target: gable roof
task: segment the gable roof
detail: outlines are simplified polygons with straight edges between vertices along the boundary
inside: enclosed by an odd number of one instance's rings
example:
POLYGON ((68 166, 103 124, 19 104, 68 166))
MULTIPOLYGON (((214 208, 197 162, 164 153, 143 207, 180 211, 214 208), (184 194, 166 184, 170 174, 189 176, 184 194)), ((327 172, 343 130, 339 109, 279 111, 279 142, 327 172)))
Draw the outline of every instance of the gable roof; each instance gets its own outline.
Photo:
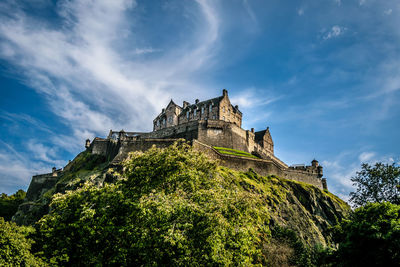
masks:
POLYGON ((272 144, 273 143, 271 135, 269 129, 269 127, 266 128, 268 129, 256 132, 255 133, 255 141, 258 142, 264 140, 264 138, 266 135, 267 139, 271 140, 272 144))

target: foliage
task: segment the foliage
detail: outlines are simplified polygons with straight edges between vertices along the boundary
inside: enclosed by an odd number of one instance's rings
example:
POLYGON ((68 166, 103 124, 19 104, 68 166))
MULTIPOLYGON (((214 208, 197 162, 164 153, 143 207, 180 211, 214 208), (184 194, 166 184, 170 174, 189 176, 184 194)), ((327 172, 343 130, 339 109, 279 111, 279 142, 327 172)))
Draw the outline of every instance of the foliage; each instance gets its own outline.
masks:
POLYGON ((350 201, 357 206, 361 206, 369 202, 381 202, 388 201, 395 204, 400 204, 400 166, 396 166, 395 164, 389 164, 377 163, 373 166, 363 162, 361 171, 356 173, 356 176, 351 178, 354 186, 357 186, 356 192, 350 192, 350 201))
POLYGON ((339 244, 339 248, 335 254, 336 258, 336 263, 331 266, 400 266, 400 205, 393 204, 388 202, 382 203, 370 203, 355 210, 350 219, 344 221, 335 227, 335 234, 336 240, 339 244))
POLYGON ((242 186, 240 176, 221 176, 216 164, 184 144, 176 144, 163 150, 154 147, 144 153, 134 152, 124 163, 123 179, 114 184, 107 184, 100 188, 87 184, 79 189, 55 196, 51 205, 51 212, 39 221, 36 239, 38 243, 36 248, 51 264, 72 265, 231 265, 248 265, 265 263, 261 245, 265 243, 270 233, 267 225, 269 220, 268 212, 259 194, 242 186))
POLYGON ((17 212, 18 208, 18 207, 23 201, 26 195, 26 192, 20 189, 17 192, 12 195, 8 196, 7 194, 3 193, 1 194, 0 199, 0 217, 3 217, 6 221, 10 221, 13 215, 17 212))
POLYGON ((290 229, 285 227, 275 226, 271 231, 272 238, 270 239, 268 243, 264 244, 264 249, 263 251, 266 256, 267 260, 269 266, 283 266, 287 265, 292 266, 310 266, 310 253, 307 249, 294 231, 290 229))
POLYGON ((14 223, 5 221, 1 216, 0 219, 0 266, 41 266, 43 263, 32 255, 30 251, 33 241, 26 237, 30 234, 35 230, 31 227, 18 226, 14 223))
POLYGON ((216 149, 219 153, 224 154, 237 156, 253 158, 259 159, 256 156, 247 152, 234 149, 221 147, 214 147, 212 148, 216 149))

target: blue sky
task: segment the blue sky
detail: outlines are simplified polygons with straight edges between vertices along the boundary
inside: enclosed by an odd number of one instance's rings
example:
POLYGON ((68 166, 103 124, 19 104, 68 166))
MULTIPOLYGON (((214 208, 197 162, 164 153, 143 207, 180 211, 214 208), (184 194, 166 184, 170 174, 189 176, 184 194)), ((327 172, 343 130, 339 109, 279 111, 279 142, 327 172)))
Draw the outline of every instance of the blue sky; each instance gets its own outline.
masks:
POLYGON ((264 129, 269 125, 275 144, 276 155, 289 164, 308 163, 315 157, 323 166, 330 190, 346 200, 352 188, 350 179, 359 168, 361 162, 399 162, 400 110, 400 2, 396 0, 326 0, 304 1, 253 0, 141 1, 137 0, 61 1, 40 0, 20 1, 2 0, 0 4, 0 119, 2 130, 0 134, 0 192, 12 193, 21 188, 26 190, 32 175, 50 171, 52 166, 61 167, 83 149, 85 138, 105 137, 109 130, 149 131, 152 127, 152 120, 172 98, 178 103, 184 100, 206 99, 220 95, 223 88, 227 88, 233 104, 238 104, 244 115, 244 128, 264 129))

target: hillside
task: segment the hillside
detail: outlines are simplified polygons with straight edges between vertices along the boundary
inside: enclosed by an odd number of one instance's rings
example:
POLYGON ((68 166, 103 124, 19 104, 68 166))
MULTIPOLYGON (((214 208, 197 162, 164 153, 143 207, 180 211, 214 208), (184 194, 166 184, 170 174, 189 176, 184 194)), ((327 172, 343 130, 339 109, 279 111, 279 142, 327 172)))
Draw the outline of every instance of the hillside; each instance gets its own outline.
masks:
MULTIPOLYGON (((60 249, 69 255, 69 262, 95 264, 107 253, 107 260, 127 264, 148 262, 151 258, 155 263, 183 264, 189 260, 197 259, 199 264, 207 262, 236 264, 264 262, 288 249, 290 255, 296 252, 293 245, 274 236, 277 231, 291 233, 306 247, 311 248, 316 245, 329 246, 332 241, 329 229, 349 214, 350 209, 347 204, 332 194, 309 185, 273 176, 261 177, 253 171, 239 172, 221 166, 185 145, 175 145, 163 150, 154 148, 144 153, 135 152, 120 166, 110 166, 104 158, 86 151, 80 153, 60 176, 54 186, 36 194, 34 198, 22 204, 13 219, 20 224, 33 224, 45 215, 36 226, 43 235, 42 242, 53 249, 60 244, 53 241, 67 233, 73 235, 74 242, 66 244, 60 249), (111 246, 119 246, 124 255, 123 259, 104 248, 99 248, 98 243, 106 242, 111 246), (81 257, 75 246, 86 247, 87 260, 81 257), (98 255, 87 251, 87 247, 99 249, 98 255), (144 251, 155 250, 153 255, 143 255, 144 251)), ((56 248, 53 252, 45 252, 46 256, 62 262, 56 248)))

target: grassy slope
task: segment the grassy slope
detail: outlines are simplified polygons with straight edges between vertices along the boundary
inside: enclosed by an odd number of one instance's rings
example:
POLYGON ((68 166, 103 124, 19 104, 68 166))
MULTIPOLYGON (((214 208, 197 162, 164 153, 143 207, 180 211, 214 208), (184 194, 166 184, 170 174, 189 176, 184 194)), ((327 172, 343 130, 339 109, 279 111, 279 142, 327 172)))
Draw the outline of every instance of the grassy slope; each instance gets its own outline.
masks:
POLYGON ((214 147, 212 148, 216 149, 219 153, 224 154, 237 156, 253 158, 258 159, 256 156, 244 151, 237 150, 229 148, 219 147, 214 147))

